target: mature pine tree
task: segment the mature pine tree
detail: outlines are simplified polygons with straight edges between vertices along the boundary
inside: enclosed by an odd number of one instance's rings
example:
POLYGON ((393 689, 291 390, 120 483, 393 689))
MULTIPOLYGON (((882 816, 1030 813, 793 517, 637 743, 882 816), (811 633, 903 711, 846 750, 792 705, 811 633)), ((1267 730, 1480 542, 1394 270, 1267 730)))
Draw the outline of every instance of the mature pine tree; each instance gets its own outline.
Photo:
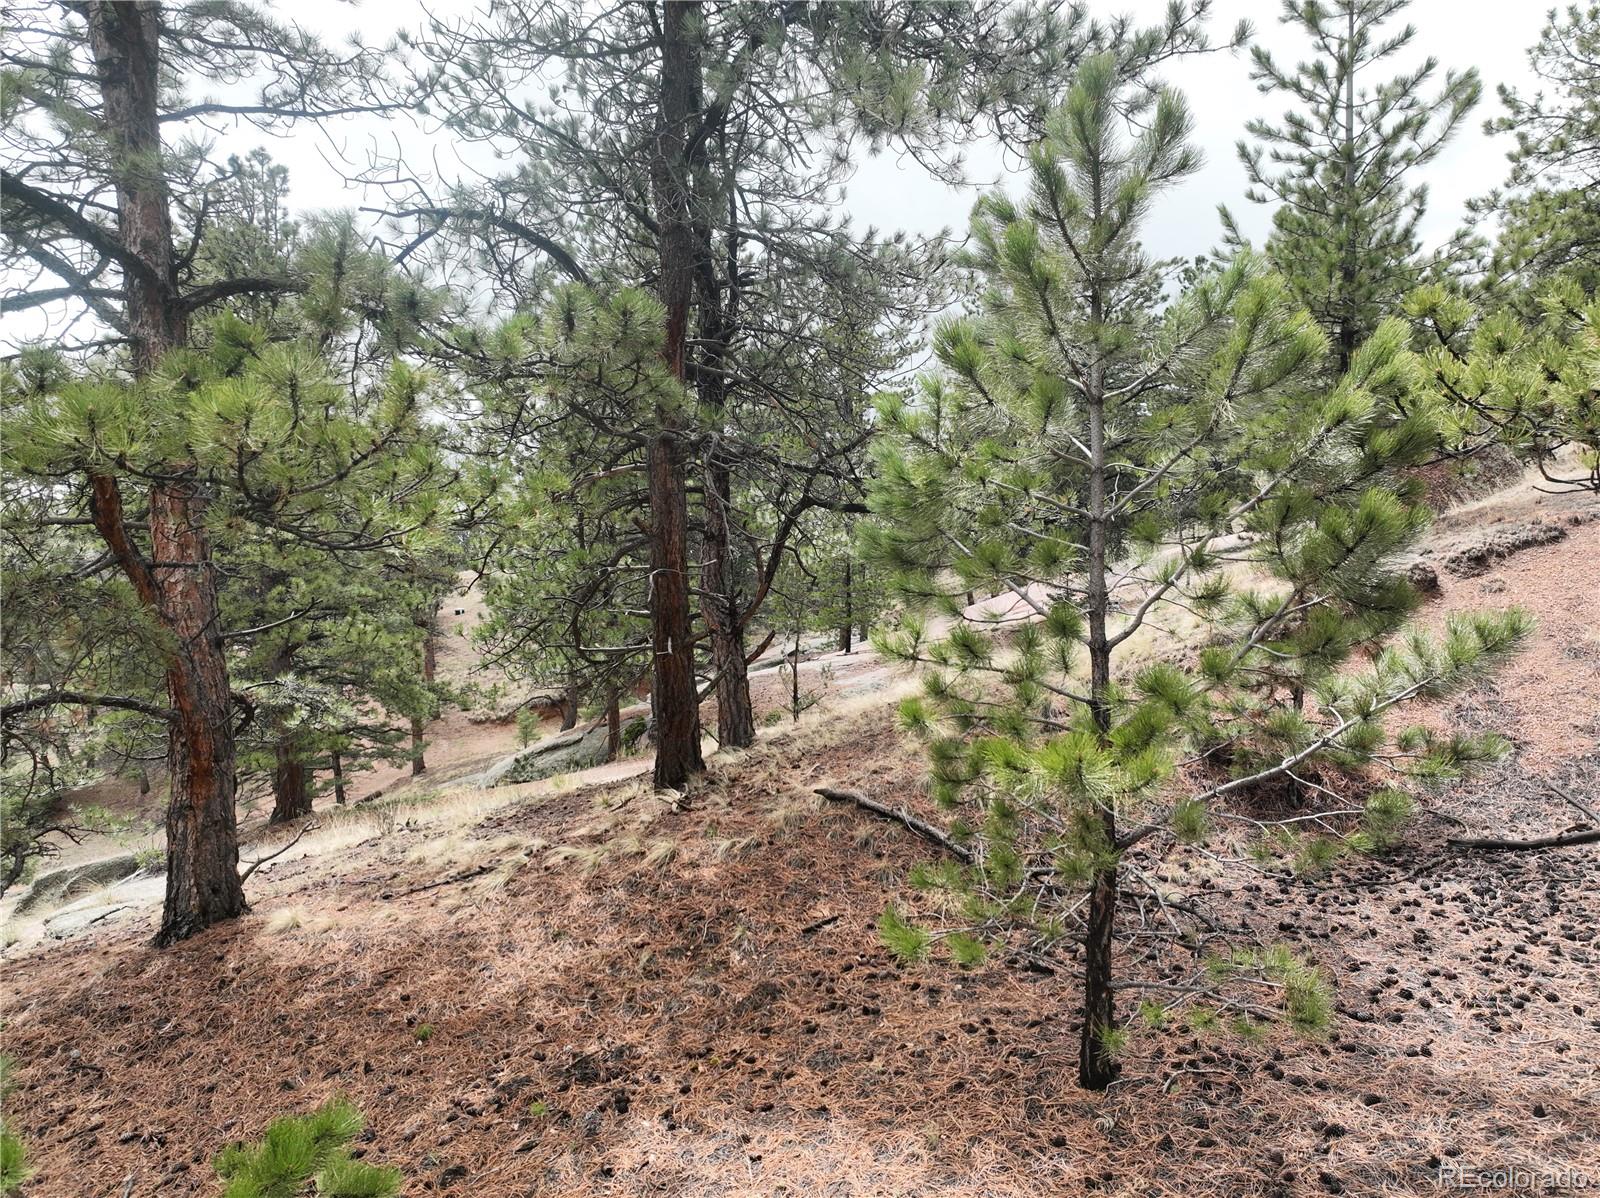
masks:
MULTIPOLYGON (((402 366, 358 392, 335 376, 312 344, 274 340, 265 331, 225 320, 197 326, 191 348, 169 353, 143 378, 128 379, 110 362, 82 372, 41 371, 7 377, 5 466, 15 487, 39 487, 50 502, 22 514, 7 499, 8 533, 34 551, 51 594, 92 604, 71 614, 104 639, 131 605, 143 627, 109 646, 134 663, 165 664, 168 696, 111 689, 123 682, 136 686, 145 676, 127 665, 103 672, 103 654, 76 654, 3 709, 6 724, 44 717, 63 706, 137 711, 191 736, 190 715, 204 722, 206 805, 195 801, 192 749, 168 753, 169 886, 162 942, 180 938, 239 910, 234 804, 239 733, 261 716, 276 750, 281 790, 303 795, 303 761, 281 703, 255 704, 249 645, 260 639, 277 651, 263 672, 280 681, 294 666, 283 654, 293 624, 312 615, 316 601, 243 627, 226 623, 225 615, 252 606, 223 585, 210 589, 202 628, 173 628, 154 582, 169 566, 157 540, 159 499, 144 509, 108 508, 108 497, 130 483, 164 479, 180 453, 184 477, 206 501, 180 527, 206 548, 205 568, 240 584, 273 541, 289 542, 323 560, 398 551, 420 529, 439 519, 440 492, 450 481, 423 422, 427 379, 402 366), (173 680, 174 639, 201 640, 218 659, 202 706, 173 680), (116 544, 97 551, 85 542, 89 530, 118 530, 116 544), (46 534, 53 527, 75 531, 74 542, 54 548, 46 534), (227 774, 219 778, 212 754, 226 752, 227 774)), ((20 649, 36 657, 59 634, 43 626, 20 649)), ((273 569, 299 564, 293 552, 278 552, 273 569)))
POLYGON ((461 329, 455 342, 471 370, 476 436, 470 450, 493 463, 495 501, 478 522, 490 618, 479 630, 490 662, 545 694, 565 694, 575 718, 577 702, 587 697, 611 703, 652 672, 651 608, 654 584, 648 530, 638 518, 649 497, 642 483, 651 444, 640 410, 689 409, 687 394, 662 364, 663 307, 644 292, 624 289, 603 300, 583 286, 559 290, 540 317, 518 316, 490 330, 461 329))
MULTIPOLYGON (((1088 61, 1031 159, 1027 198, 985 197, 974 212, 972 265, 985 283, 981 315, 943 325, 934 344, 942 369, 920 402, 887 401, 881 411, 893 438, 882 454, 866 544, 913 610, 933 601, 951 625, 941 639, 920 616, 878 642, 885 652, 926 666, 925 695, 902 706, 907 726, 929 734, 936 797, 960 809, 971 865, 932 876, 966 895, 963 925, 943 932, 958 960, 982 955, 982 937, 1020 936, 1028 952, 1049 954, 1066 933, 1081 941, 1084 982, 1080 1083, 1101 1089, 1113 1079, 1123 1031, 1114 1002, 1113 961, 1123 887, 1155 887, 1135 859, 1204 835, 1206 813, 1336 760, 1356 771, 1382 753, 1384 710, 1465 682, 1519 642, 1527 621, 1517 613, 1460 620, 1438 646, 1417 635, 1381 651, 1414 602, 1395 561, 1426 520, 1397 472, 1428 454, 1438 439, 1431 407, 1410 395, 1415 372, 1397 321, 1378 328, 1329 390, 1316 388, 1326 340, 1283 282, 1246 253, 1162 306, 1163 269, 1140 250, 1139 227, 1153 197, 1195 167, 1182 99, 1163 91, 1134 136, 1123 123, 1129 89, 1110 56, 1088 61), (1139 657, 1156 621, 1189 613, 1211 620, 1211 643, 1197 656, 1139 657), (1186 749, 1217 776, 1184 787, 1173 772, 1186 749), (961 615, 972 590, 1003 597, 983 614, 961 615)), ((1224 970, 1281 986, 1291 1020, 1310 1025, 1326 1015, 1324 988, 1314 971, 1277 952, 1224 970)), ((1441 769, 1493 752, 1494 739, 1439 738, 1423 755, 1441 769)), ((1410 799, 1388 790, 1374 801, 1365 842, 1388 834, 1410 799)), ((889 911, 884 939, 912 956, 926 951, 930 935, 889 911)), ((1300 846, 1307 860, 1326 856, 1321 843, 1300 846)))
MULTIPOLYGON (((435 23, 423 48, 437 68, 433 104, 459 133, 520 157, 518 168, 468 196, 408 195, 390 211, 404 222, 404 252, 468 231, 497 270, 499 286, 526 302, 541 298, 550 270, 603 287, 649 284, 665 304, 667 361, 692 391, 698 407, 672 414, 682 424, 663 433, 658 413, 639 412, 634 428, 656 428, 651 524, 657 702, 679 703, 698 636, 684 636, 696 608, 707 632, 723 743, 747 745, 752 735, 745 637, 769 590, 781 543, 762 543, 762 529, 789 530, 803 511, 828 502, 854 505, 862 437, 839 417, 851 392, 873 391, 885 358, 882 334, 911 306, 907 254, 841 226, 827 215, 852 167, 851 140, 906 145, 945 171, 944 141, 1029 126, 1062 72, 1092 47, 1113 43, 1142 63, 1204 44, 1197 27, 1208 5, 1175 6, 1164 26, 1142 31, 1123 19, 1102 26, 1063 4, 636 5, 591 16, 558 3, 512 3, 480 19, 435 23), (699 502, 685 505, 699 575, 679 587, 678 526, 675 475, 697 479, 699 502), (823 346, 806 315, 842 298, 862 336, 823 346), (842 395, 809 366, 820 350, 854 377, 842 395), (767 512, 760 501, 777 491, 794 505, 767 512), (524 98, 530 79, 550 98, 524 98)), ((697 751, 689 714, 659 712, 661 782, 678 785, 697 751)))
POLYGON ((1281 22, 1304 32, 1316 55, 1288 70, 1260 45, 1252 48, 1252 76, 1263 94, 1286 93, 1293 103, 1279 126, 1257 118, 1246 126, 1255 144, 1240 142, 1237 149, 1252 184, 1250 200, 1276 205, 1267 256, 1334 341, 1333 369, 1348 370, 1356 350, 1417 282, 1423 265, 1417 229, 1426 207, 1427 189, 1414 181, 1419 168, 1434 160, 1478 100, 1481 88, 1476 70, 1447 71, 1436 95, 1425 94, 1439 67, 1431 55, 1410 71, 1384 79, 1374 74, 1417 37, 1410 24, 1390 35, 1381 27, 1405 8, 1409 0, 1283 0, 1281 22))
MULTIPOLYGON (((5 75, 5 165, 0 171, 7 272, 31 283, 6 301, 12 310, 69 304, 93 314, 114 344, 127 346, 132 382, 92 382, 39 397, 34 427, 43 440, 20 447, 24 467, 61 480, 58 491, 98 533, 109 556, 164 634, 170 707, 167 901, 158 943, 170 943, 244 910, 236 866, 234 704, 220 629, 213 538, 214 479, 183 437, 187 431, 214 447, 236 408, 221 383, 238 362, 203 362, 191 380, 176 363, 198 313, 233 297, 295 290, 296 282, 277 276, 202 280, 194 262, 207 214, 197 142, 169 154, 162 133, 221 119, 243 119, 262 127, 338 113, 392 109, 381 82, 382 56, 366 49, 338 53, 244 5, 164 8, 143 2, 17 7, 13 13, 26 59, 9 59, 5 75), (236 104, 185 97, 173 80, 237 84, 260 71, 260 93, 236 104), (193 214, 187 248, 175 236, 174 210, 193 214), (56 440, 52 429, 94 430, 75 448, 56 440)), ((281 376, 293 376, 305 363, 263 354, 281 376)), ((271 512, 279 502, 266 492, 249 497, 256 509, 271 512)), ((273 479, 270 492, 287 492, 285 479, 273 479)))

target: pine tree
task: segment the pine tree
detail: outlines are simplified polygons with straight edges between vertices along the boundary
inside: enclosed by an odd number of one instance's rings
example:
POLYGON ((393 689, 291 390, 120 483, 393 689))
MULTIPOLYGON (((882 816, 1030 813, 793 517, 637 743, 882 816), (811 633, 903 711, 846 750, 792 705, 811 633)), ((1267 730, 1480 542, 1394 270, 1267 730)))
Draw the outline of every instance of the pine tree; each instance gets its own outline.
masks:
MULTIPOLYGON (((1114 1005, 1113 959, 1123 887, 1154 888, 1137 858, 1204 837, 1232 798, 1309 778, 1326 765, 1385 773, 1382 712, 1469 682, 1522 641, 1528 621, 1518 612, 1459 620, 1440 643, 1408 633, 1397 648, 1379 648, 1404 622, 1415 601, 1395 562, 1426 522, 1401 471, 1430 454, 1439 440, 1434 407, 1412 393, 1418 373, 1399 321, 1379 325, 1332 387, 1319 387, 1326 339, 1284 282, 1246 252, 1163 305, 1163 269, 1140 250, 1139 229, 1153 197, 1195 168, 1184 101, 1162 90, 1134 135, 1122 123, 1131 87, 1109 56, 1087 62, 1030 160, 1031 188, 1023 201, 987 195, 974 210, 972 267, 984 282, 980 315, 943 324, 933 345, 941 368, 919 401, 885 400, 879 411, 891 438, 881 454, 865 546, 913 612, 904 630, 876 638, 883 652, 925 667, 924 694, 901 706, 906 727, 927 735, 935 797, 962 813, 953 833, 970 843, 973 865, 922 872, 919 880, 958 892, 963 922, 939 933, 959 962, 978 959, 985 938, 1020 937, 1027 952, 1048 954, 1070 932, 1083 944, 1084 989, 1079 1078, 1087 1088, 1106 1087, 1127 1034, 1114 1005), (1140 659, 1139 647, 1167 617, 1210 625, 1204 649, 1140 659), (1186 789, 1173 771, 1186 751, 1218 780, 1186 789), (964 617, 967 591, 1002 597, 964 617), (931 605, 950 625, 938 635, 922 614, 931 605)), ((1216 962, 1215 981, 1271 983, 1287 1000, 1287 1017, 1309 1027, 1327 1007, 1318 972, 1278 952, 1216 962)), ((1295 836, 1291 818, 1273 841, 1305 869, 1326 863, 1336 849, 1392 837, 1408 796, 1377 800, 1370 833, 1354 827, 1340 844, 1295 836)), ((1438 737, 1419 748, 1418 733, 1405 743, 1439 772, 1501 749, 1498 739, 1438 737)), ((931 936, 895 913, 885 916, 885 940, 921 954, 931 936)), ((1315 794, 1344 785, 1325 774, 1315 794)))
POLYGON ((1252 47, 1252 76, 1262 94, 1285 93, 1295 103, 1278 126, 1257 118, 1246 125, 1255 145, 1240 141, 1237 150, 1253 186, 1248 199, 1277 205, 1266 253, 1334 341, 1333 369, 1339 374, 1350 367, 1356 349, 1419 281, 1423 265, 1417 229, 1426 207, 1427 189, 1413 181, 1418 170, 1437 157, 1479 98, 1481 87, 1476 70, 1447 71, 1436 95, 1424 94, 1439 66, 1431 55, 1412 70, 1387 79, 1372 79, 1373 70, 1410 45, 1417 33, 1412 25, 1388 35, 1380 27, 1405 8, 1408 0, 1283 0, 1280 22, 1303 31, 1319 56, 1287 70, 1259 45, 1252 47))
POLYGON ((1468 299, 1443 285, 1424 286, 1407 299, 1406 311, 1418 325, 1420 353, 1430 375, 1429 387, 1447 415, 1446 442, 1456 455, 1473 454, 1491 445, 1503 445, 1537 466, 1546 483, 1557 489, 1600 491, 1600 299, 1575 277, 1559 276, 1534 293, 1539 312, 1530 319, 1515 308, 1481 311, 1468 299))
POLYGON ((255 705, 255 719, 242 731, 239 744, 241 784, 265 778, 272 798, 271 823, 289 822, 311 815, 316 794, 331 787, 338 793, 352 778, 379 761, 401 764, 422 754, 420 735, 412 732, 434 716, 449 690, 425 675, 422 633, 442 591, 454 583, 453 556, 442 537, 412 534, 404 547, 336 554, 265 530, 220 554, 228 577, 220 599, 226 627, 260 630, 232 641, 241 650, 232 664, 236 685, 255 705), (339 773, 318 786, 317 773, 332 773, 337 756, 339 773))
MULTIPOLYGON (((211 485, 181 433, 212 449, 228 434, 247 456, 232 466, 247 478, 258 463, 266 468, 247 504, 262 513, 290 507, 281 460, 254 445, 261 430, 232 423, 259 414, 283 437, 297 428, 291 403, 266 417, 255 399, 300 369, 278 350, 260 355, 280 377, 230 389, 222 380, 240 362, 187 357, 192 332, 207 312, 237 296, 298 291, 301 282, 284 277, 203 279, 177 238, 175 212, 191 220, 191 249, 206 231, 204 141, 177 138, 178 127, 230 115, 267 128, 333 113, 392 111, 399 106, 386 83, 382 53, 362 47, 336 52, 247 4, 214 8, 95 2, 62 10, 14 11, 26 29, 27 65, 6 67, 3 84, 7 166, 0 170, 6 276, 24 283, 6 302, 11 311, 73 304, 71 320, 91 313, 104 331, 84 349, 126 346, 126 379, 85 379, 45 396, 29 396, 28 445, 8 436, 9 467, 56 480, 56 495, 72 509, 58 518, 88 522, 104 544, 96 569, 117 568, 162 636, 168 703, 144 706, 169 724, 168 892, 158 943, 170 943, 243 911, 234 809, 236 712, 224 643, 217 634, 218 598, 211 485), (237 82, 265 62, 270 83, 240 104, 185 97, 173 79, 237 82)), ((321 446, 352 467, 356 457, 349 444, 321 446)), ((40 710, 8 703, 8 717, 40 710)))
POLYGON ((353 1157, 348 1147, 365 1126, 361 1113, 349 1103, 335 1098, 307 1116, 278 1118, 268 1128, 259 1146, 232 1145, 217 1156, 214 1166, 219 1177, 227 1183, 222 1198, 290 1198, 310 1192, 322 1198, 386 1198, 399 1193, 404 1178, 396 1167, 375 1165, 353 1157))
POLYGON ((577 705, 589 698, 602 700, 610 714, 641 677, 650 676, 652 579, 648 537, 636 515, 648 500, 640 484, 648 451, 639 413, 668 405, 687 408, 687 394, 661 367, 661 305, 644 292, 624 289, 604 298, 582 285, 560 289, 540 316, 518 316, 486 331, 462 329, 456 339, 473 361, 473 396, 480 409, 471 453, 493 466, 495 503, 479 522, 480 555, 494 564, 485 581, 489 618, 478 631, 488 661, 542 692, 563 694, 575 718, 577 705))
POLYGON ((1174 4, 1153 30, 1121 20, 1100 24, 1059 3, 744 5, 621 6, 593 16, 561 3, 531 1, 499 5, 484 17, 434 21, 418 43, 432 67, 430 102, 458 134, 519 160, 515 170, 445 201, 407 182, 392 209, 406 253, 465 233, 495 264, 495 286, 520 308, 545 302, 553 273, 609 291, 650 281, 663 306, 666 362, 697 402, 668 412, 636 411, 631 430, 652 429, 657 453, 644 477, 655 521, 648 523, 656 585, 650 597, 661 783, 678 786, 698 759, 691 645, 708 647, 722 742, 743 746, 753 739, 745 643, 783 556, 782 538, 805 512, 826 504, 859 508, 863 438, 848 412, 893 364, 903 310, 937 311, 937 297, 923 294, 908 249, 851 229, 830 215, 852 166, 852 143, 905 145, 942 173, 958 172, 953 142, 1029 127, 1065 69, 1094 47, 1113 45, 1143 64, 1203 46, 1204 4, 1174 4), (821 335, 815 313, 838 311, 858 333, 854 338, 821 335), (692 559, 700 568, 679 587, 692 559))
POLYGON ((1498 92, 1505 113, 1484 123, 1486 132, 1510 134, 1515 140, 1506 187, 1470 204, 1478 219, 1499 218, 1499 235, 1485 263, 1482 285, 1496 300, 1510 303, 1531 316, 1540 292, 1558 275, 1574 279, 1589 293, 1600 287, 1600 7, 1569 5, 1564 12, 1552 11, 1537 43, 1527 55, 1542 88, 1531 97, 1502 84, 1498 92))
MULTIPOLYGON (((164 542, 144 542, 144 529, 154 517, 112 502, 112 490, 169 474, 168 461, 184 461, 183 479, 206 503, 183 527, 204 545, 209 570, 249 558, 256 538, 280 538, 334 559, 397 548, 438 519, 450 476, 423 421, 429 378, 399 364, 358 392, 336 377, 313 343, 276 341, 264 331, 226 317, 196 328, 191 349, 169 352, 142 377, 129 378, 108 361, 81 372, 48 369, 7 375, 5 467, 17 486, 37 488, 50 502, 36 510, 37 522, 10 529, 42 550, 50 540, 33 536, 59 526, 74 530, 77 549, 42 562, 52 595, 70 597, 61 579, 87 573, 83 594, 107 593, 107 606, 73 613, 100 638, 128 622, 138 629, 103 650, 137 662, 100 672, 101 653, 62 657, 63 673, 40 678, 43 688, 4 705, 4 723, 45 719, 63 706, 136 712, 170 727, 191 696, 185 691, 122 693, 101 688, 123 681, 145 684, 173 669, 169 608, 158 603, 164 542), (99 555, 81 549, 90 528, 113 538, 99 555), (105 575, 120 564, 121 580, 105 575)), ((284 632, 297 613, 244 628, 222 624, 228 587, 212 588, 201 637, 218 659, 203 709, 207 750, 227 753, 228 777, 208 777, 215 803, 197 804, 185 785, 190 760, 181 754, 169 760, 169 898, 162 940, 180 938, 239 909, 234 802, 237 736, 259 714, 248 690, 233 686, 231 651, 261 636, 284 632), (219 907, 194 890, 202 876, 236 893, 219 907), (200 854, 205 868, 193 871, 190 854, 200 854)))

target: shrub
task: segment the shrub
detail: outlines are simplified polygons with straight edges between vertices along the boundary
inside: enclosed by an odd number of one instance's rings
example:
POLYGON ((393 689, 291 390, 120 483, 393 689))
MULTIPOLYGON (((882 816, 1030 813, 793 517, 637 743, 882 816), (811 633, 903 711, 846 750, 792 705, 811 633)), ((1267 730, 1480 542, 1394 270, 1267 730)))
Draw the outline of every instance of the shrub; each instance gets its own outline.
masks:
POLYGON ((364 1120, 356 1108, 344 1100, 334 1098, 309 1115, 274 1120, 259 1145, 234 1144, 219 1154, 214 1164, 218 1175, 228 1183, 222 1198, 295 1198, 309 1191, 323 1198, 387 1198, 399 1192, 402 1176, 396 1168, 372 1165, 351 1157, 348 1146, 362 1130, 364 1120))

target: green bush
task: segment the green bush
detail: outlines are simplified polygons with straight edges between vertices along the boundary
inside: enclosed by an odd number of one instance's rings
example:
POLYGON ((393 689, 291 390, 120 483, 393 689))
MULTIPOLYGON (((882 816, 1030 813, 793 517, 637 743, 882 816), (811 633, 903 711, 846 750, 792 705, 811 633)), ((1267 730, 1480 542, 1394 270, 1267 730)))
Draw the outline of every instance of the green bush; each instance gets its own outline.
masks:
POLYGON ((232 1145, 217 1156, 214 1167, 221 1178, 228 1182, 222 1198, 299 1198, 310 1182, 319 1198, 388 1198, 399 1191, 402 1178, 398 1169, 372 1165, 352 1158, 347 1147, 364 1126, 359 1110, 343 1100, 333 1099, 308 1116, 280 1118, 271 1124, 259 1146, 232 1145))
POLYGON ((0 1194, 7 1198, 19 1192, 20 1185, 34 1172, 27 1164, 25 1147, 17 1136, 0 1127, 0 1194))

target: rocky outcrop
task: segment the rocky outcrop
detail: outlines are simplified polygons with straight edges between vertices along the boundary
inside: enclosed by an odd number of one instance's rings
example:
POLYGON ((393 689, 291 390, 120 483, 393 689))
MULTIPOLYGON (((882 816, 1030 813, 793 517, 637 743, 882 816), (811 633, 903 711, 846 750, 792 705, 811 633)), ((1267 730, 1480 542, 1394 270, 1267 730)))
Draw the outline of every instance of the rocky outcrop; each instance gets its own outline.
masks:
POLYGON ((1495 564, 1521 550, 1557 542, 1567 537, 1567 529, 1559 524, 1536 520, 1529 522, 1503 525, 1485 533, 1481 538, 1450 553, 1442 559, 1444 566, 1451 574, 1465 578, 1475 577, 1487 572, 1495 564))
POLYGON ((541 741, 499 761, 482 775, 477 784, 485 788, 533 781, 602 764, 606 759, 607 729, 603 723, 587 729, 569 732, 541 741))
POLYGON ((16 912, 21 915, 42 908, 59 907, 77 897, 123 880, 139 872, 142 866, 132 853, 56 870, 39 876, 30 889, 17 903, 16 912))

